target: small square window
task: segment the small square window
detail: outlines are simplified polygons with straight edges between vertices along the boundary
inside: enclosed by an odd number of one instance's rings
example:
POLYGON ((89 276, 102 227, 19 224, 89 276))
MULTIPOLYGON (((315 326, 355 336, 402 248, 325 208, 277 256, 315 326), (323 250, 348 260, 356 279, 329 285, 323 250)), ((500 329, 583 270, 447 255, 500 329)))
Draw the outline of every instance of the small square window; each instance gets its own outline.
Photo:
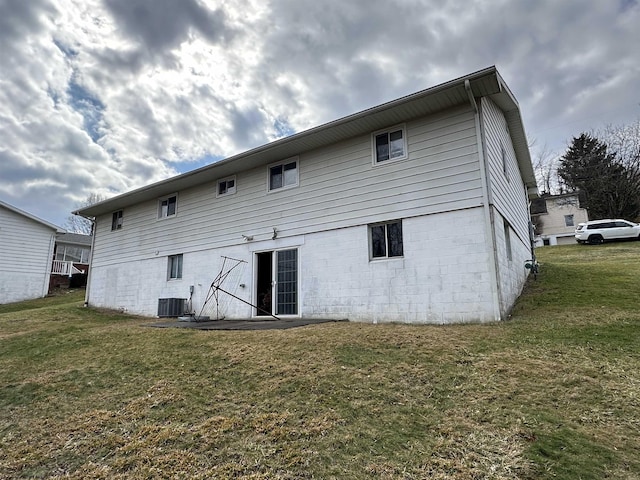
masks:
POLYGON ((370 255, 371 259, 378 258, 403 257, 403 251, 402 222, 399 220, 381 224, 369 225, 370 240, 370 255))
POLYGON ((217 190, 217 196, 221 196, 228 195, 236 193, 236 181, 235 176, 220 180, 219 179, 217 190))
POLYGON ((269 166, 269 191, 275 190, 283 188, 293 187, 298 185, 298 162, 297 159, 292 161, 291 160, 278 164, 269 166))
POLYGON ((158 207, 158 218, 165 218, 175 216, 177 212, 177 195, 174 194, 160 199, 158 207))
POLYGON ((574 215, 565 215, 564 218, 565 222, 565 226, 570 227, 576 226, 574 224, 574 215))
POLYGON ((117 230, 122 229, 123 223, 123 212, 124 211, 120 210, 112 213, 112 223, 111 230, 113 231, 117 230))
POLYGON ((391 160, 398 160, 407 158, 406 133, 404 126, 399 126, 391 129, 373 134, 374 163, 379 163, 391 160))
POLYGON ((183 255, 179 254, 180 255, 173 255, 168 257, 168 272, 167 277, 169 280, 174 279, 181 279, 182 275, 183 255))

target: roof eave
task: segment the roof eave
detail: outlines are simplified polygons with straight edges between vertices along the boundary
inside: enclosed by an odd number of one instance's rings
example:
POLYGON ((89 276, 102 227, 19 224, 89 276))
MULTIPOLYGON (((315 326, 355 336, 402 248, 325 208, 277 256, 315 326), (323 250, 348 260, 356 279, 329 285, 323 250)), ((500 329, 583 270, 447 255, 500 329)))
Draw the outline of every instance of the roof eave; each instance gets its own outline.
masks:
POLYGON ((479 96, 507 95, 512 101, 508 102, 515 111, 510 121, 519 141, 522 137, 524 147, 515 148, 520 167, 528 187, 531 181, 535 182, 526 140, 517 104, 499 75, 496 68, 492 66, 465 76, 365 110, 272 142, 214 163, 132 191, 78 210, 72 213, 90 218, 122 209, 135 204, 205 183, 212 182, 229 175, 280 160, 358 135, 369 132, 422 115, 425 115, 466 103, 467 98, 463 83, 467 80, 471 83, 474 93, 479 96), (527 171, 527 161, 531 172, 527 171))
POLYGON ((504 113, 520 172, 530 199, 539 197, 539 194, 535 174, 532 164, 529 147, 518 103, 511 91, 497 71, 496 73, 500 87, 500 91, 498 94, 489 96, 499 106, 504 113))
POLYGON ((6 208, 11 211, 43 225, 54 230, 58 233, 62 233, 66 231, 65 230, 49 222, 29 213, 0 200, 0 205, 6 208))

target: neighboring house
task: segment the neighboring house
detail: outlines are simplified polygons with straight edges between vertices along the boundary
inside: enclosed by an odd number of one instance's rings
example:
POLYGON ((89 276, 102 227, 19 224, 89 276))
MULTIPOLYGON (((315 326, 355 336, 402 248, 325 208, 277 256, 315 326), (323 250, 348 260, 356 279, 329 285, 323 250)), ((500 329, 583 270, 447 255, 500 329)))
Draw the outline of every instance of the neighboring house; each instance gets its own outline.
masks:
POLYGON ((0 268, 0 304, 8 303, 47 296, 52 263, 56 233, 62 231, 57 226, 36 217, 0 200, 0 268))
POLYGON ((581 208, 578 192, 557 195, 545 195, 531 201, 531 215, 535 230, 535 246, 575 244, 575 230, 579 223, 583 223, 588 221, 587 209, 581 208))
POLYGON ((56 234, 55 248, 49 290, 62 287, 85 287, 87 278, 90 260, 91 246, 92 236, 88 235, 65 232, 56 234))
POLYGON ((75 213, 95 219, 93 255, 86 297, 88 305, 121 309, 144 315, 181 315, 184 299, 190 311, 234 320, 265 316, 321 318, 373 322, 443 323, 498 320, 506 317, 528 277, 525 262, 532 257, 528 200, 538 193, 518 104, 496 69, 492 67, 271 143, 215 163, 84 208, 75 213), (205 304, 209 294, 219 297, 205 304))

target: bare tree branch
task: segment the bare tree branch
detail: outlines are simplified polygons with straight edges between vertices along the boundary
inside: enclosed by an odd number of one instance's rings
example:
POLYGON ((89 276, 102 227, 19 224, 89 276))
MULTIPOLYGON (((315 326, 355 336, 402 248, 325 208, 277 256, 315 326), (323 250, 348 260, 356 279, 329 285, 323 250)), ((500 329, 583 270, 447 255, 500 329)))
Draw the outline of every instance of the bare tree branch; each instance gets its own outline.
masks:
MULTIPOLYGON (((87 235, 91 234, 92 225, 90 220, 87 219, 78 215, 70 215, 63 226, 66 230, 72 233, 86 234, 87 235)), ((76 208, 79 209, 106 200, 106 197, 100 194, 92 193, 82 202, 76 204, 76 208)))
POLYGON ((559 182, 557 173, 558 167, 558 155, 554 152, 545 144, 542 148, 538 150, 533 159, 533 167, 537 182, 543 193, 551 194, 558 193, 559 189, 559 182))

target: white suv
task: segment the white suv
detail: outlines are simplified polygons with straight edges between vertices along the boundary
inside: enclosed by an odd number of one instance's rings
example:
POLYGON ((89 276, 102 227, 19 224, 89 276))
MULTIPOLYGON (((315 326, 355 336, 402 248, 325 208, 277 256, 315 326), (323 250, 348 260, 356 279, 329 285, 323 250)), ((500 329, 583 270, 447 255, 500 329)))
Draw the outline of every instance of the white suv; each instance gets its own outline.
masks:
POLYGON ((621 219, 602 219, 579 224, 575 232, 576 241, 579 243, 600 244, 606 241, 622 239, 636 239, 640 240, 640 225, 621 219))

